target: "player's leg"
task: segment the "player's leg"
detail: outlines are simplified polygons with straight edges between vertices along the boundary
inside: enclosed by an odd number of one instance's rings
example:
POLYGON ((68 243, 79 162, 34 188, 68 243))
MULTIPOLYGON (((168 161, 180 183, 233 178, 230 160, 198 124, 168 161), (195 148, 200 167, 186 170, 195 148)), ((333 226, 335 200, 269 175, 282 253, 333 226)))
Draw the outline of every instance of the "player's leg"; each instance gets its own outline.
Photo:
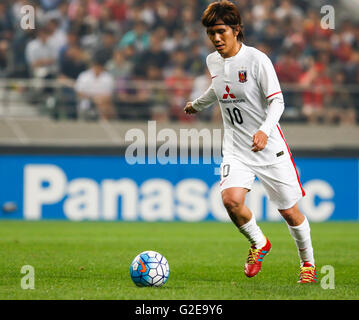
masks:
POLYGON ((246 195, 251 188, 255 178, 253 171, 246 165, 236 159, 224 159, 221 165, 220 171, 221 175, 220 188, 223 203, 229 216, 240 232, 244 234, 250 242, 258 248, 265 245, 265 238, 259 227, 257 225, 253 214, 245 204, 245 199, 246 195))
POLYGON ((307 218, 300 211, 296 203, 294 206, 288 209, 279 209, 279 211, 287 223, 289 231, 293 238, 296 244, 301 264, 302 265, 307 262, 313 265, 315 264, 312 244, 310 230, 310 226, 307 218))
POLYGON ((232 187, 226 189, 222 191, 222 200, 227 212, 231 219, 238 229, 249 241, 253 245, 257 248, 263 247, 266 243, 266 239, 261 230, 257 224, 254 216, 250 210, 245 204, 245 197, 248 191, 248 189, 240 187, 232 187))
POLYGON ((289 231, 295 242, 300 260, 300 278, 298 282, 302 283, 313 282, 317 282, 317 278, 312 244, 310 231, 310 227, 309 223, 307 219, 300 211, 297 204, 287 209, 279 209, 279 211, 287 223, 289 231))
POLYGON ((253 277, 261 270, 261 266, 264 256, 271 250, 271 245, 268 239, 264 235, 261 229, 257 224, 254 216, 247 206, 245 204, 245 197, 249 189, 238 187, 232 187, 222 191, 222 201, 231 219, 241 233, 248 239, 251 244, 246 262, 244 268, 245 275, 248 277, 253 277))
POLYGON ((248 189, 239 187, 231 187, 233 188, 228 188, 222 191, 221 196, 222 194, 222 201, 233 223, 239 228, 251 220, 253 215, 249 209, 245 204, 245 199, 248 189))
POLYGON ((268 194, 270 199, 275 203, 281 214, 286 221, 290 232, 296 244, 301 265, 301 274, 303 270, 307 272, 310 265, 310 273, 314 276, 311 282, 315 282, 315 267, 314 262, 313 249, 311 240, 309 223, 307 219, 300 211, 297 204, 298 200, 302 198, 305 194, 301 186, 296 170, 292 161, 289 158, 288 160, 268 167, 261 168, 257 168, 256 173, 262 183, 268 194))
POLYGON ((245 266, 245 274, 249 277, 253 277, 260 271, 263 258, 269 251, 271 246, 270 243, 265 236, 256 222, 255 217, 245 204, 245 198, 253 183, 255 178, 253 171, 244 164, 238 161, 233 160, 229 161, 224 161, 221 166, 221 179, 220 186, 223 203, 231 219, 241 233, 248 239, 251 244, 248 257, 245 266))

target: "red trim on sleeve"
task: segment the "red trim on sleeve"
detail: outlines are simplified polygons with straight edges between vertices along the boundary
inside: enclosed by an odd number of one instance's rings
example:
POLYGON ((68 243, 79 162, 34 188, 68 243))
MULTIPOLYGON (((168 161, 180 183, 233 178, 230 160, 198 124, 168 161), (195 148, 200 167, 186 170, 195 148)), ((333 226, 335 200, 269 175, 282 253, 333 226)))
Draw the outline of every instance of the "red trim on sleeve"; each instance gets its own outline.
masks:
POLYGON ((305 192, 301 184, 297 170, 290 150, 288 144, 287 144, 283 134, 279 126, 277 124, 277 127, 281 136, 285 143, 291 159, 293 165, 296 173, 297 178, 302 194, 303 198, 305 196, 305 192))
POLYGON ((282 91, 280 91, 275 93, 274 93, 266 97, 267 99, 277 94, 282 93, 282 91))

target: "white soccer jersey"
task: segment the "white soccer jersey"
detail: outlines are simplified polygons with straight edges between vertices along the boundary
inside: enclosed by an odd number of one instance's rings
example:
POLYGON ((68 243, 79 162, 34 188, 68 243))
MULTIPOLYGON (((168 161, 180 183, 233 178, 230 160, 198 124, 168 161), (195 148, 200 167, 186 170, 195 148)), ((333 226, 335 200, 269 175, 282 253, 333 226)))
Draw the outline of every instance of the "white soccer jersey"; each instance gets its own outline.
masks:
POLYGON ((199 112, 217 99, 221 109, 224 126, 224 136, 222 150, 225 159, 236 158, 249 165, 268 165, 278 163, 290 157, 290 153, 278 123, 274 127, 271 131, 265 130, 263 124, 267 117, 268 107, 270 100, 278 98, 283 99, 279 82, 272 63, 264 53, 252 47, 247 46, 242 43, 242 47, 236 55, 229 58, 222 58, 217 51, 207 56, 207 65, 212 78, 212 84, 204 95, 193 101, 193 107, 199 112), (269 137, 266 147, 258 152, 252 152, 253 136, 261 128, 269 137))

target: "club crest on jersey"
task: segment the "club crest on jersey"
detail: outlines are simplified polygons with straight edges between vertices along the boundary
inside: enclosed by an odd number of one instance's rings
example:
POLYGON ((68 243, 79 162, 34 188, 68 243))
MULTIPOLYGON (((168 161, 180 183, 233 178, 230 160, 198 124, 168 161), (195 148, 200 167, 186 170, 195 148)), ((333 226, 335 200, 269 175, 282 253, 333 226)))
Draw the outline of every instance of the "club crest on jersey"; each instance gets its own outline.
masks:
POLYGON ((240 70, 239 72, 238 70, 239 82, 243 83, 247 81, 247 71, 245 70, 240 70))

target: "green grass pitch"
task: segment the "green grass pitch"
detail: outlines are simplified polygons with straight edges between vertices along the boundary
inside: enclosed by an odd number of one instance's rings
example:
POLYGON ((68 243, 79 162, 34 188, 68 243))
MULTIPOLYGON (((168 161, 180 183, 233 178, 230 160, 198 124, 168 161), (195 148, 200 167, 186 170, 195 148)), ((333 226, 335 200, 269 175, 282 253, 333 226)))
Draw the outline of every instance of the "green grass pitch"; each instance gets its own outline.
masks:
POLYGON ((43 221, 37 222, 15 221, 0 221, 0 299, 116 299, 127 300, 138 299, 183 300, 199 299, 239 300, 246 299, 359 299, 359 223, 311 223, 313 245, 318 269, 319 283, 306 285, 295 283, 298 279, 299 261, 294 243, 284 222, 276 223, 263 222, 259 224, 272 243, 272 251, 264 260, 262 270, 256 277, 249 279, 244 276, 243 267, 248 252, 249 244, 231 223, 205 222, 199 223, 87 222, 43 221), (146 250, 153 250, 161 253, 169 260, 170 274, 168 282, 162 288, 138 288, 133 284, 129 274, 130 263, 137 254, 146 250), (35 270, 35 290, 25 290, 21 288, 21 278, 25 275, 20 272, 23 265, 32 265, 35 270), (321 273, 321 268, 326 265, 334 266, 335 273, 335 289, 324 290, 320 284, 320 280, 326 275, 321 273))

